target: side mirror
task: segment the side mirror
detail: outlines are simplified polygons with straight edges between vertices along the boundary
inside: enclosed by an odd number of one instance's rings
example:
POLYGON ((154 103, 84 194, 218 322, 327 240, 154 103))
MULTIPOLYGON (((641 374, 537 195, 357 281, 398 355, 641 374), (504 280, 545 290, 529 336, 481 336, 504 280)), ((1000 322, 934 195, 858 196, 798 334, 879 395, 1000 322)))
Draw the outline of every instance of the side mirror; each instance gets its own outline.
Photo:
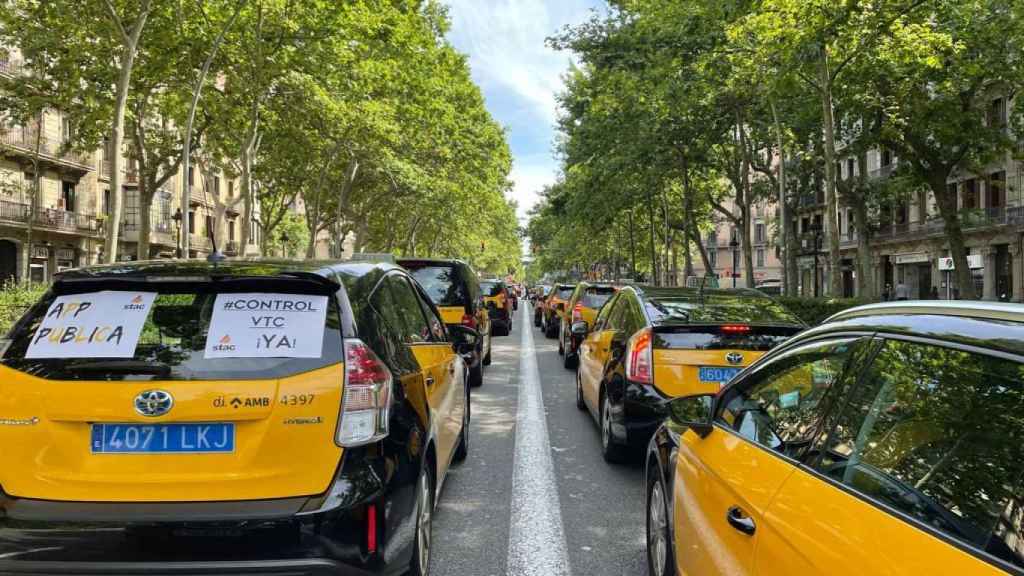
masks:
POLYGON ((576 337, 585 337, 589 331, 589 327, 586 321, 582 321, 572 322, 570 329, 571 334, 576 337))
POLYGON ((480 340, 480 334, 477 330, 461 325, 451 325, 447 328, 452 340, 453 348, 458 354, 468 354, 475 350, 480 340))
POLYGON ((714 395, 704 394, 677 398, 669 403, 669 413, 670 419, 673 424, 691 429, 702 438, 706 437, 712 430, 714 395))

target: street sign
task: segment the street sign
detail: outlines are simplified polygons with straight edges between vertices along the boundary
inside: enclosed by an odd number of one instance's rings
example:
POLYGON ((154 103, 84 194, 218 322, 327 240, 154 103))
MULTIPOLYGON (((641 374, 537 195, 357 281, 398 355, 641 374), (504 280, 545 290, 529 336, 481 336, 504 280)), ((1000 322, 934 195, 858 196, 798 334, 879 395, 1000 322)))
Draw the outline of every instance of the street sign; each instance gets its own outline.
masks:
MULTIPOLYGON (((983 258, 981 254, 967 255, 968 265, 970 269, 980 269, 984 268, 983 258)), ((942 257, 938 259, 938 269, 941 271, 950 271, 955 269, 954 261, 952 257, 942 257)))

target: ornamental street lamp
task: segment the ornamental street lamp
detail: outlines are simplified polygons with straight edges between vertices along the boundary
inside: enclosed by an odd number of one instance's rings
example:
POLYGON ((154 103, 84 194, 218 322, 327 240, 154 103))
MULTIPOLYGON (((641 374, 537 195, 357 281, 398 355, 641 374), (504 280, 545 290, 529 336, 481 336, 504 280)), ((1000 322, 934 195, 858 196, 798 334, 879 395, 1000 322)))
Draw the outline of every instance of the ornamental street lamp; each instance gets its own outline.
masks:
POLYGON ((737 269, 739 265, 739 243, 735 237, 730 240, 729 244, 732 254, 732 267, 731 271, 732 281, 732 287, 736 288, 737 269))
POLYGON ((180 208, 178 208, 172 218, 175 222, 176 240, 176 249, 175 253, 177 258, 181 258, 182 254, 181 239, 181 224, 183 216, 180 208))

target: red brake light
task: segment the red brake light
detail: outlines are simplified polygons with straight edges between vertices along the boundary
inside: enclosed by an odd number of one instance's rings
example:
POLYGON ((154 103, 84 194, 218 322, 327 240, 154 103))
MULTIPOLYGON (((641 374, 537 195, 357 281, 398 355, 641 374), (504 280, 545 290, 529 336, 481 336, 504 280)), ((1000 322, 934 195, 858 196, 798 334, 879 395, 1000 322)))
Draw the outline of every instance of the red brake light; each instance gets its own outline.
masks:
POLYGON ((345 378, 341 411, 336 440, 340 446, 358 446, 377 441, 387 436, 389 428, 389 415, 392 381, 391 371, 364 342, 356 338, 345 339, 345 378))
POLYGON ((577 303, 572 312, 572 318, 574 322, 582 320, 582 308, 583 308, 581 303, 577 303))
POLYGON ((374 554, 377 550, 377 510, 376 505, 372 504, 367 508, 367 551, 374 554))
POLYGON ((477 321, 474 315, 468 314, 464 314, 461 323, 462 325, 473 329, 477 329, 477 321))
POLYGON ((751 331, 751 327, 748 325, 722 325, 720 329, 722 332, 729 333, 747 333, 751 331))
POLYGON ((653 362, 652 357, 653 335, 650 329, 646 328, 634 334, 629 340, 627 344, 626 369, 627 378, 632 381, 643 384, 653 384, 653 362))

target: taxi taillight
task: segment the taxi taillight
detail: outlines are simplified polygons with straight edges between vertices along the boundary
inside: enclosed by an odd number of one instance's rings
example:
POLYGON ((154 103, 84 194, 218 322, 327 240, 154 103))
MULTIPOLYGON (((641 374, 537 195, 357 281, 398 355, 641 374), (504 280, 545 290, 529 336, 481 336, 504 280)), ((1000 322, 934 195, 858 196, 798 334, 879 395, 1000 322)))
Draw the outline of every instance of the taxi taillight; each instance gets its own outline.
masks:
POLYGON ((626 350, 626 361, 625 366, 627 379, 637 383, 649 385, 653 384, 653 357, 652 353, 653 343, 653 333, 648 327, 637 332, 628 340, 626 350))
POLYGON ((336 440, 337 444, 344 447, 358 446, 378 441, 386 437, 389 430, 389 411, 391 399, 392 379, 391 371, 365 343, 356 337, 344 340, 345 358, 345 378, 342 404, 336 440))
POLYGON ((472 329, 477 329, 477 321, 474 315, 468 314, 464 314, 461 321, 461 324, 472 329))
POLYGON ((582 304, 577 303, 573 309, 572 314, 572 318, 573 322, 576 322, 582 320, 582 304))

